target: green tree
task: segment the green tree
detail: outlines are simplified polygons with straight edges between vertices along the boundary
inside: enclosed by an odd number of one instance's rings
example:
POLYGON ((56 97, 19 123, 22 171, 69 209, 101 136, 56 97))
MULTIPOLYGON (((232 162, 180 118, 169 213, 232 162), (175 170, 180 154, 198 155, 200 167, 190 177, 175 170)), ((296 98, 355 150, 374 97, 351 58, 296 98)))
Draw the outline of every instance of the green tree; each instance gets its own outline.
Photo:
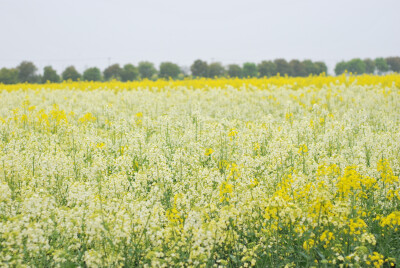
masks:
POLYGON ((381 74, 386 72, 389 71, 389 67, 385 59, 383 58, 377 58, 374 60, 376 68, 378 72, 378 74, 381 74))
POLYGON ((340 61, 342 62, 337 63, 334 70, 336 75, 340 75, 344 73, 347 70, 348 66, 347 68, 347 63, 344 61, 340 61))
POLYGON ((199 59, 192 64, 190 68, 191 72, 194 77, 208 77, 208 66, 207 62, 203 61, 199 59))
POLYGON ((179 74, 181 73, 180 67, 176 64, 171 62, 164 62, 160 64, 159 71, 159 77, 162 78, 168 78, 177 79, 179 74))
POLYGON ((228 65, 228 70, 227 70, 229 78, 230 77, 236 77, 241 78, 243 75, 242 69, 239 65, 235 64, 232 64, 228 65))
POLYGON ((91 67, 91 68, 86 69, 83 74, 83 80, 88 81, 101 81, 102 77, 101 76, 101 72, 99 68, 95 67, 91 67))
POLYGON ((18 76, 19 82, 23 83, 27 82, 30 83, 34 83, 39 82, 38 79, 38 77, 36 73, 37 72, 37 68, 32 62, 24 61, 20 63, 21 64, 17 67, 18 71, 18 76))
POLYGON ((365 62, 358 58, 357 58, 350 60, 347 64, 347 70, 352 73, 355 74, 361 74, 365 73, 366 69, 365 62))
POLYGON ((243 72, 243 76, 246 77, 256 77, 258 76, 257 67, 255 63, 247 62, 245 63, 244 63, 242 68, 243 72))
POLYGON ((302 77, 307 76, 307 72, 305 66, 298 60, 294 60, 296 59, 292 60, 289 63, 291 71, 290 74, 292 76, 298 76, 302 77))
POLYGON ((63 71, 62 76, 63 80, 65 81, 67 80, 78 81, 81 77, 80 73, 76 70, 74 66, 69 66, 63 71))
POLYGON ((301 63, 304 65, 305 70, 308 76, 309 75, 314 75, 318 74, 319 69, 317 65, 310 60, 305 60, 301 63))
POLYGON ((372 74, 375 73, 375 62, 372 60, 368 58, 363 60, 365 64, 366 70, 364 71, 368 74, 372 74))
POLYGON ((50 82, 55 83, 59 83, 60 81, 60 77, 54 69, 50 66, 45 66, 44 68, 43 75, 41 78, 42 83, 50 82))
POLYGON ((107 81, 112 79, 121 80, 121 76, 122 70, 119 64, 115 64, 108 66, 103 72, 104 79, 107 81))
POLYGON ((128 81, 132 81, 137 80, 139 76, 139 72, 137 67, 136 67, 132 64, 125 64, 123 68, 121 74, 121 81, 125 81, 124 82, 128 81))
POLYGON ((275 76, 277 73, 277 69, 275 63, 271 61, 263 61, 257 65, 257 69, 260 77, 268 77, 275 76))
POLYGON ((14 68, 10 69, 6 68, 2 68, 1 70, 0 68, 0 83, 7 84, 14 84, 18 83, 18 69, 14 68))
POLYGON ((327 74, 328 73, 328 69, 326 64, 323 62, 319 61, 314 63, 316 66, 317 71, 316 74, 319 75, 323 73, 327 74))
POLYGON ((226 71, 222 64, 218 62, 214 62, 214 63, 209 64, 208 69, 208 77, 212 78, 217 77, 221 77, 225 75, 226 73, 226 71))
POLYGON ((155 68, 153 63, 147 61, 143 61, 138 64, 138 69, 141 79, 154 79, 157 72, 156 68, 155 68))
POLYGON ((386 58, 387 65, 388 65, 390 70, 394 72, 400 73, 400 57, 390 57, 386 58))
POLYGON ((274 62, 277 68, 277 73, 279 73, 281 75, 290 75, 291 71, 291 68, 288 62, 284 59, 275 59, 274 62))

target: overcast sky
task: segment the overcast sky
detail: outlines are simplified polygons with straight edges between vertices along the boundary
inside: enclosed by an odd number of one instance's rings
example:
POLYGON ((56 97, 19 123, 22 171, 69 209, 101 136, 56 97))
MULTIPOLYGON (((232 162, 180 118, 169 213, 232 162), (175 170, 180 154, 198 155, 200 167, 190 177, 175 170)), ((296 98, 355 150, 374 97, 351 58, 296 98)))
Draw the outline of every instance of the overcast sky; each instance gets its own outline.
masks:
POLYGON ((204 0, 200 1, 180 0, 148 0, 144 1, 108 0, 0 0, 0 67, 14 67, 24 60, 32 61, 41 68, 46 65, 51 65, 60 71, 70 65, 74 65, 81 71, 88 67, 97 66, 103 69, 110 63, 137 63, 144 60, 152 61, 158 66, 161 61, 171 61, 183 66, 190 66, 193 61, 199 58, 209 62, 216 61, 226 64, 250 61, 257 62, 279 58, 323 60, 332 68, 336 62, 356 57, 367 58, 394 56, 400 56, 400 0, 337 0, 333 1, 321 0, 248 0, 244 1, 226 0, 204 0))

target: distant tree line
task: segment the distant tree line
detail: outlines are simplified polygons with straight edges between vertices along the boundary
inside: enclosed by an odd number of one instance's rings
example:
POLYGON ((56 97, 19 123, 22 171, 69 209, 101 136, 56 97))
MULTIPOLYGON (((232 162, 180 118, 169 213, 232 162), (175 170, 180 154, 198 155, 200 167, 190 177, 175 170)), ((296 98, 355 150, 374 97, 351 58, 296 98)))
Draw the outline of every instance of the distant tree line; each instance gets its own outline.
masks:
POLYGON ((269 77, 278 75, 299 76, 318 75, 322 73, 327 73, 327 66, 322 62, 313 62, 310 60, 298 61, 300 60, 292 60, 288 62, 284 59, 277 59, 273 61, 263 61, 257 64, 251 62, 247 62, 242 65, 232 64, 225 66, 218 62, 207 63, 206 61, 196 60, 190 67, 190 72, 184 70, 176 64, 171 62, 162 62, 157 70, 153 63, 145 61, 139 63, 136 67, 132 64, 127 64, 121 67, 119 64, 112 64, 102 71, 96 67, 87 68, 82 74, 78 72, 74 66, 67 67, 60 75, 50 66, 44 67, 43 74, 38 74, 38 70, 34 63, 26 61, 21 62, 16 68, 2 68, 0 71, 0 83, 8 84, 21 83, 39 83, 69 81, 67 80, 76 81, 80 80, 87 81, 107 81, 115 79, 121 81, 131 81, 143 79, 149 79, 154 80, 158 78, 173 79, 182 79, 188 76, 196 78, 203 77, 207 78, 224 77, 269 77))
POLYGON ((282 76, 299 76, 303 77, 311 75, 318 75, 322 73, 327 73, 327 65, 323 62, 313 62, 310 60, 298 61, 300 60, 292 60, 288 62, 284 59, 277 59, 273 61, 263 61, 257 64, 250 62, 246 62, 241 66, 237 64, 231 64, 225 67, 219 62, 214 62, 209 64, 206 62, 201 60, 197 60, 190 66, 191 73, 193 77, 206 77, 210 78, 227 76, 232 77, 237 77, 241 78, 246 77, 268 77, 275 76, 279 74, 282 76))
MULTIPOLYGON (((239 78, 252 77, 269 77, 279 75, 283 76, 302 77, 327 73, 327 67, 325 63, 321 61, 314 62, 310 60, 306 60, 300 61, 295 59, 290 61, 283 59, 276 59, 272 61, 263 61, 257 64, 252 62, 247 62, 241 65, 236 64, 232 64, 225 66, 218 62, 208 63, 205 61, 198 59, 190 66, 190 73, 172 62, 162 62, 157 70, 152 62, 142 61, 136 66, 132 64, 128 64, 121 66, 118 64, 112 64, 102 71, 96 67, 87 68, 83 73, 79 73, 74 66, 69 66, 60 74, 50 66, 44 67, 42 74, 38 74, 38 69, 32 62, 24 61, 14 68, 4 68, 0 69, 0 83, 6 84, 25 83, 42 83, 51 82, 56 83, 69 80, 74 81, 82 80, 85 81, 107 81, 115 79, 121 81, 131 81, 143 79, 149 79, 154 80, 158 78, 173 79, 182 79, 189 76, 196 78, 235 77, 239 78)), ((354 59, 347 62, 342 61, 336 65, 335 72, 338 75, 346 71, 359 74, 366 73, 376 73, 381 74, 389 71, 400 72, 400 57, 391 57, 387 58, 378 58, 374 60, 367 59, 363 60, 358 59, 354 59)))
POLYGON ((342 61, 336 64, 335 69, 335 74, 338 75, 342 74, 347 71, 352 73, 359 74, 383 74, 389 72, 395 72, 400 73, 400 57, 389 57, 385 58, 377 58, 373 60, 368 58, 363 60, 358 58, 352 59, 348 61, 342 61))

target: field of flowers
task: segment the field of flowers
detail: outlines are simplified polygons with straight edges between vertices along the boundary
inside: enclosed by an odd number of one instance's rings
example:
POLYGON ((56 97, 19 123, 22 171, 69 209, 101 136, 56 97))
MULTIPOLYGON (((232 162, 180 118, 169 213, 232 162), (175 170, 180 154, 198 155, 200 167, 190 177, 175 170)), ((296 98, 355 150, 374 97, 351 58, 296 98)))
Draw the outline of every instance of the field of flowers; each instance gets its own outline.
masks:
POLYGON ((93 83, 85 82, 39 85, 0 85, 0 267, 8 267, 138 267, 192 266, 197 267, 282 267, 315 266, 394 267, 400 259, 400 74, 383 76, 361 76, 249 79, 210 79, 171 81, 150 81, 93 83))

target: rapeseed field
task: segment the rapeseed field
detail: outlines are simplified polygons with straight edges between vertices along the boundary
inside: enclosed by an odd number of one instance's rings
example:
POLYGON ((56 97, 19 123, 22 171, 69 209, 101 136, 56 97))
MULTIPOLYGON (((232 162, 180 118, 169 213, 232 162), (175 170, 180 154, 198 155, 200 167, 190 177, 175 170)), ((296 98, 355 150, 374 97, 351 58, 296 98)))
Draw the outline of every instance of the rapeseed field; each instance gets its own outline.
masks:
POLYGON ((320 76, 301 78, 277 77, 258 79, 200 79, 121 82, 70 82, 40 85, 30 84, 0 85, 0 267, 299 267, 395 267, 400 260, 400 74, 381 76, 367 75, 357 76, 345 74, 339 77, 320 76))

